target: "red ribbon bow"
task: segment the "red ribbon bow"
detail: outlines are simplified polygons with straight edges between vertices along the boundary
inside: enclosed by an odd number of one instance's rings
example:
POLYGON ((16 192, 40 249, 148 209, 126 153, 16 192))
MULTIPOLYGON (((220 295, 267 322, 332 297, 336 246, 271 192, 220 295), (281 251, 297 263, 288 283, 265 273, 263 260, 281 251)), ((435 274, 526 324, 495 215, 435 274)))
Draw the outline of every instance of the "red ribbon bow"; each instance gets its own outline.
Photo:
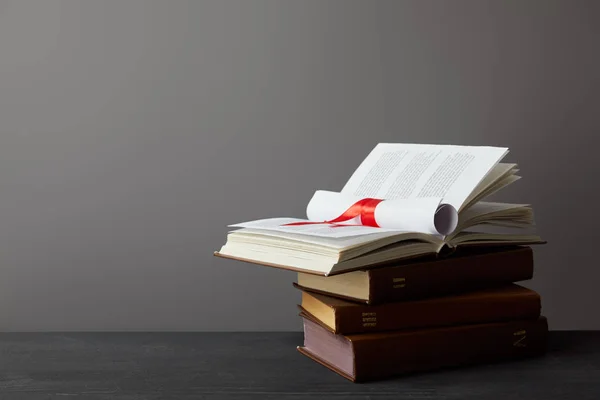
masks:
POLYGON ((283 226, 294 226, 314 224, 331 224, 335 227, 348 226, 350 225, 341 225, 337 223, 348 221, 360 216, 361 224, 359 225, 375 227, 379 227, 375 219, 375 209, 378 204, 383 201, 382 199, 368 198, 363 198, 352 205, 343 213, 334 219, 328 221, 318 222, 309 221, 284 224, 283 226))

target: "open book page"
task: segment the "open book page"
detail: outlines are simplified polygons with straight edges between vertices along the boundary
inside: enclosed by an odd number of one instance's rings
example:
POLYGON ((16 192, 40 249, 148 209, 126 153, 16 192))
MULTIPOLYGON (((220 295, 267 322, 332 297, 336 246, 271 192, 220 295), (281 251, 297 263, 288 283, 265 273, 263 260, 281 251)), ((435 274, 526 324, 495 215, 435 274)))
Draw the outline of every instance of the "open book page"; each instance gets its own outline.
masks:
POLYGON ((537 235, 533 229, 527 230, 528 229, 505 227, 480 225, 475 229, 461 232, 451 238, 448 243, 452 246, 456 246, 468 243, 479 245, 488 244, 497 244, 501 245, 516 244, 522 245, 529 244, 538 244, 544 241, 537 235))
POLYGON ((412 199, 430 197, 442 197, 445 203, 452 205, 455 209, 460 210, 462 205, 484 178, 507 153, 508 149, 503 147, 403 144, 382 143, 377 145, 360 165, 343 188, 342 193, 362 197, 370 197, 384 199, 412 199))
MULTIPOLYGON (((532 210, 529 204, 520 204, 496 202, 490 202, 482 201, 475 204, 463 213, 460 217, 461 220, 467 220, 482 217, 505 216, 510 216, 511 218, 516 215, 520 215, 532 217, 532 210)), ((528 220, 528 222, 533 222, 532 220, 528 220)))
POLYGON ((481 224, 502 226, 523 227, 533 226, 534 222, 533 211, 529 205, 525 204, 519 204, 492 202, 478 202, 471 207, 465 210, 460 216, 457 232, 475 225, 481 224))
POLYGON ((314 223, 305 219, 287 218, 271 218, 229 225, 229 227, 258 229, 314 236, 318 236, 328 238, 341 238, 364 235, 386 233, 393 235, 398 233, 398 229, 389 229, 358 225, 344 225, 320 223, 314 223))
POLYGON ((251 238, 251 243, 260 243, 267 242, 272 243, 281 242, 280 247, 285 247, 283 243, 292 244, 297 247, 301 247, 303 243, 309 245, 313 248, 316 246, 329 248, 337 250, 341 250, 370 242, 381 240, 391 236, 389 232, 383 232, 366 235, 352 236, 340 238, 335 238, 293 233, 249 228, 234 231, 229 234, 231 241, 242 241, 246 238, 251 238))
POLYGON ((517 181, 521 177, 515 175, 518 170, 516 164, 499 163, 493 167, 491 171, 487 174, 477 187, 465 201, 461 207, 463 208, 459 212, 468 208, 480 200, 517 181))
POLYGON ((366 199, 348 194, 320 190, 315 192, 307 207, 307 218, 312 221, 334 221, 340 224, 358 224, 398 230, 408 232, 418 232, 427 234, 444 236, 453 232, 458 223, 458 213, 452 206, 442 203, 442 198, 403 199, 376 201, 362 204, 360 203, 366 199))

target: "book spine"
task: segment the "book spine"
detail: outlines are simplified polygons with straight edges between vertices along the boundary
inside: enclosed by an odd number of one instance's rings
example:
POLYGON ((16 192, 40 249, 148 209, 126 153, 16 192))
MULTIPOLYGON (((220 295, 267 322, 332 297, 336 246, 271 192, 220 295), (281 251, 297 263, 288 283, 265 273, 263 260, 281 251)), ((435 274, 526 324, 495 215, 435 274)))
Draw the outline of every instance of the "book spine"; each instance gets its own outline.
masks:
POLYGON ((473 297, 461 300, 453 298, 444 298, 439 301, 431 301, 427 300, 390 303, 377 306, 358 306, 337 308, 335 313, 336 323, 336 333, 345 335, 349 334, 433 327, 527 319, 534 319, 540 316, 541 308, 541 298, 535 291, 505 296, 485 297, 473 297))
POLYGON ((514 321, 503 323, 465 326, 455 328, 418 331, 388 336, 382 335, 372 335, 362 340, 356 336, 350 336, 354 350, 354 373, 356 381, 365 381, 386 378, 402 374, 448 367, 497 362, 540 355, 546 352, 548 327, 546 317, 535 320, 514 321))
POLYGON ((369 304, 380 304, 390 302, 441 296, 480 289, 488 288, 531 279, 534 271, 533 252, 530 247, 524 247, 516 250, 466 257, 453 258, 422 263, 417 263, 388 268, 374 269, 369 271, 369 304))

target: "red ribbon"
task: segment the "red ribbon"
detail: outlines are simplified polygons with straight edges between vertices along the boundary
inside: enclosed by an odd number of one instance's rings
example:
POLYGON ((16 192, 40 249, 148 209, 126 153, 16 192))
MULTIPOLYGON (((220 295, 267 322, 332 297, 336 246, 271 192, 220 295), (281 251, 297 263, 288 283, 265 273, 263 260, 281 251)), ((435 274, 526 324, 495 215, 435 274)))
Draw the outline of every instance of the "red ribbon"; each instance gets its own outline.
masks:
POLYGON ((349 225, 341 225, 336 223, 348 221, 360 216, 361 224, 359 225, 375 227, 379 227, 375 219, 375 209, 378 204, 383 201, 382 199, 368 198, 363 198, 352 205, 343 213, 334 219, 328 221, 318 222, 308 221, 285 224, 282 226, 294 226, 314 224, 331 224, 335 227, 347 226, 349 225))

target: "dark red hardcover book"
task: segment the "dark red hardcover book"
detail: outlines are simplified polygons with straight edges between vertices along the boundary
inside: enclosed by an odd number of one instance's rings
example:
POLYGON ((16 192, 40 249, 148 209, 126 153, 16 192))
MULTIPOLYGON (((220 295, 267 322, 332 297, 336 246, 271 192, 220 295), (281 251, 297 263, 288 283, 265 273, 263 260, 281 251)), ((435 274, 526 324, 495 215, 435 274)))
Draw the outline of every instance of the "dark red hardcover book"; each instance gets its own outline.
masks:
POLYGON ((506 361, 542 355, 546 352, 548 328, 547 319, 541 315, 538 319, 455 326, 429 329, 346 335, 335 334, 306 314, 301 314, 304 322, 304 345, 298 347, 298 351, 349 380, 359 382, 384 379, 407 373, 421 372, 443 368, 506 361))

